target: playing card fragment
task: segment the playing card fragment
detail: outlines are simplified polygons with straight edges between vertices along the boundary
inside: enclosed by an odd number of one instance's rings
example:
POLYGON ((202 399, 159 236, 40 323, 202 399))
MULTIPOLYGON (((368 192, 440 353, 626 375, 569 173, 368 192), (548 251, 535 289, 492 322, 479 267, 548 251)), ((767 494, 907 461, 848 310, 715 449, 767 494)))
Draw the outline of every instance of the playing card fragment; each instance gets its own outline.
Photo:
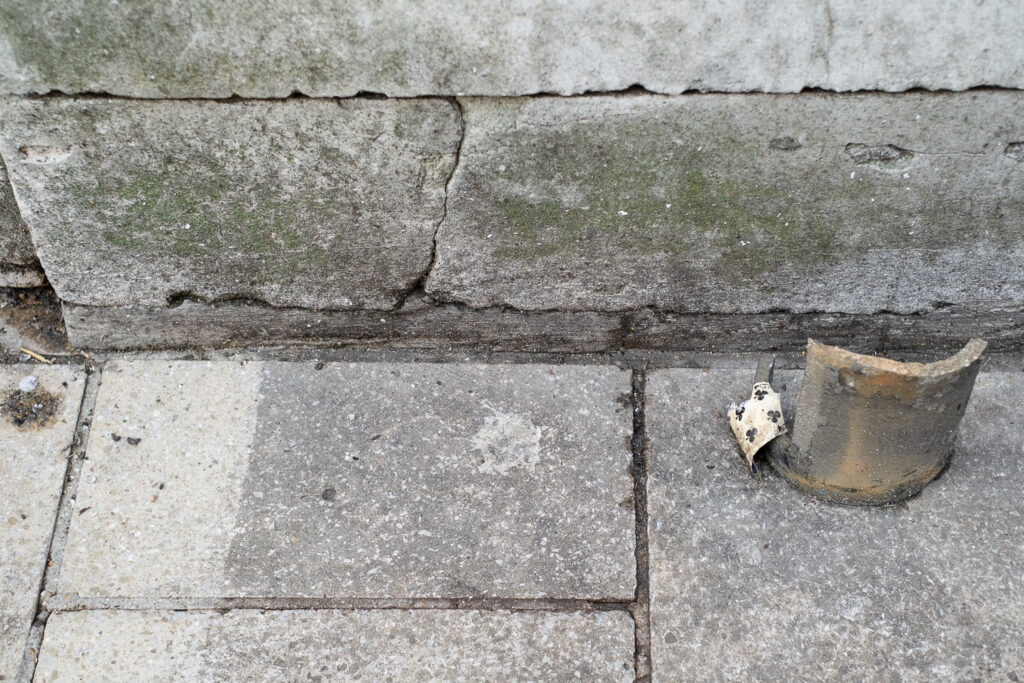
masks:
POLYGON ((750 398, 737 405, 730 405, 728 416, 731 428, 744 454, 752 472, 756 472, 753 462, 755 454, 766 444, 787 431, 782 413, 780 396, 773 390, 768 382, 759 382, 753 385, 750 398))

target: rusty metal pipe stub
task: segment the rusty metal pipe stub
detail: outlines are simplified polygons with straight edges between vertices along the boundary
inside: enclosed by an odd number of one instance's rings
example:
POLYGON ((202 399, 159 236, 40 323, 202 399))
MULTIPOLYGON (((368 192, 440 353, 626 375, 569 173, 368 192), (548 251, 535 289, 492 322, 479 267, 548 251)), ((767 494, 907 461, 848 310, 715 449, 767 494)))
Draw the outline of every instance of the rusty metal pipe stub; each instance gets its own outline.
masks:
MULTIPOLYGON (((846 504, 875 505, 895 502, 916 494, 945 468, 951 458, 958 427, 969 400, 986 343, 974 338, 956 355, 933 363, 907 363, 855 353, 808 339, 804 381, 798 400, 792 440, 784 436, 766 446, 766 454, 773 467, 795 487, 822 498, 846 504)), ((763 381, 771 369, 762 362, 755 381, 763 381)))

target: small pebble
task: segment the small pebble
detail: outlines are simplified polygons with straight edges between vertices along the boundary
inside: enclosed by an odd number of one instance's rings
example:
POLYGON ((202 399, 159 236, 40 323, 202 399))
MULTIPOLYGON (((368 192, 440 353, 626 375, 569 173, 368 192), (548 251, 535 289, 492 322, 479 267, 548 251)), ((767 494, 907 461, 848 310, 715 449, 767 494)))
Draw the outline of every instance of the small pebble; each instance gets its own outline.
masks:
POLYGON ((38 378, 32 374, 22 379, 19 384, 19 389, 24 392, 29 392, 35 390, 39 383, 38 378))

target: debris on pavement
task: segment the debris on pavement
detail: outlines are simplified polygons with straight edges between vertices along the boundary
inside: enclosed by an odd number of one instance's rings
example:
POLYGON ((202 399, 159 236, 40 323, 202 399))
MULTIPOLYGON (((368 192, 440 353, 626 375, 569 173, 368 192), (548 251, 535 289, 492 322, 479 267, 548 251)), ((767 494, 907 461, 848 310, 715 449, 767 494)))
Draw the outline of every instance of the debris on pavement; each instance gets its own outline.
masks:
POLYGON ((738 405, 734 404, 730 405, 728 413, 731 428, 745 456, 751 472, 758 472, 753 462, 755 454, 767 443, 788 431, 783 418, 780 398, 768 382, 757 382, 752 388, 750 398, 738 405))
POLYGON ((25 347, 19 347, 19 351, 31 357, 40 362, 48 364, 53 364, 52 360, 46 358, 40 354, 25 347))
MULTIPOLYGON (((956 355, 933 363, 907 363, 852 352, 809 339, 802 387, 797 405, 793 439, 785 437, 772 442, 765 452, 774 469, 798 489, 833 502, 857 505, 878 505, 897 502, 916 494, 944 469, 952 457, 959 425, 968 405, 986 342, 974 338, 956 355)), ((771 381, 772 360, 762 358, 754 381, 771 381)))

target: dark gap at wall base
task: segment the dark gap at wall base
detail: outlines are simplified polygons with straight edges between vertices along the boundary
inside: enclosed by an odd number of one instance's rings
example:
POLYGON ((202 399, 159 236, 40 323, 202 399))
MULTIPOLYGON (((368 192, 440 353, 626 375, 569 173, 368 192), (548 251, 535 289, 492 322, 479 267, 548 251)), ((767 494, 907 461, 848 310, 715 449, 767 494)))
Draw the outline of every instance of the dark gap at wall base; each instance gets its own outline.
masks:
POLYGON ((188 300, 174 307, 94 307, 63 304, 64 315, 72 348, 94 350, 212 349, 276 344, 322 346, 383 346, 425 349, 458 347, 528 352, 613 352, 625 349, 641 349, 724 353, 762 351, 802 351, 809 337, 864 353, 907 352, 919 353, 946 352, 960 348, 971 336, 988 340, 990 352, 1016 352, 1024 348, 1024 311, 978 313, 955 305, 922 314, 879 313, 858 315, 828 313, 676 314, 647 309, 625 312, 571 311, 522 311, 504 308, 473 309, 458 305, 429 305, 416 299, 397 311, 313 311, 306 309, 283 309, 242 302, 206 303, 188 300))
POLYGON ((21 347, 29 348, 35 351, 48 354, 64 353, 71 352, 61 314, 61 303, 48 283, 46 286, 27 288, 12 288, 0 287, 0 351, 16 351, 21 347))

